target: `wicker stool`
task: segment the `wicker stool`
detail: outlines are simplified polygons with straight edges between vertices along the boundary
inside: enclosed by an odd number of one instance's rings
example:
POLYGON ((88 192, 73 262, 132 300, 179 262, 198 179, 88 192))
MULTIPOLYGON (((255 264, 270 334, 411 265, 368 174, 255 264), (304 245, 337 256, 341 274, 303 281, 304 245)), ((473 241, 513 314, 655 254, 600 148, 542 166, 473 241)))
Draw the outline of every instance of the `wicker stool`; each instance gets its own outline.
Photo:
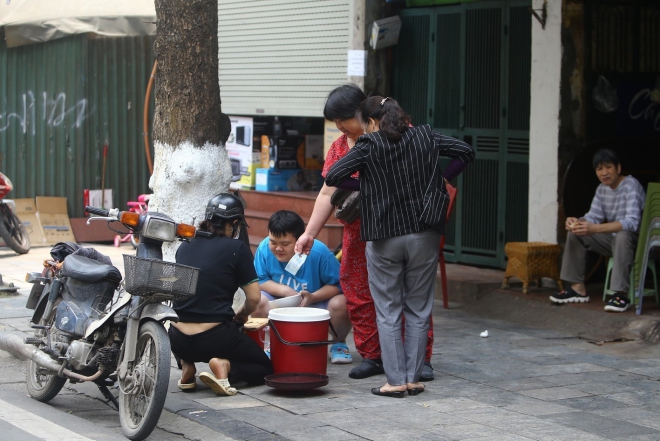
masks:
POLYGON ((547 277, 556 280, 560 290, 563 290, 563 285, 559 278, 558 259, 561 249, 559 245, 540 242, 510 242, 505 245, 505 252, 508 258, 508 263, 502 285, 502 289, 509 289, 509 279, 515 276, 522 280, 523 284, 523 293, 527 294, 530 280, 535 280, 537 284, 537 288, 541 286, 541 277, 547 277))

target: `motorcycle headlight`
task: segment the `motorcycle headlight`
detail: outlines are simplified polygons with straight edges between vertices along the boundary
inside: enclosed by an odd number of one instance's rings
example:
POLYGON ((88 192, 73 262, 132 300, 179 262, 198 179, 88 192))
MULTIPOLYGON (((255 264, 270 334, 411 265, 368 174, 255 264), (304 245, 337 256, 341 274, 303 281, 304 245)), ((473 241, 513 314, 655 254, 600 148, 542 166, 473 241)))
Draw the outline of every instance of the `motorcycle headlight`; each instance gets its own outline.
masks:
POLYGON ((176 225, 173 221, 155 217, 147 216, 142 230, 142 236, 156 240, 171 242, 175 239, 176 229, 176 225))

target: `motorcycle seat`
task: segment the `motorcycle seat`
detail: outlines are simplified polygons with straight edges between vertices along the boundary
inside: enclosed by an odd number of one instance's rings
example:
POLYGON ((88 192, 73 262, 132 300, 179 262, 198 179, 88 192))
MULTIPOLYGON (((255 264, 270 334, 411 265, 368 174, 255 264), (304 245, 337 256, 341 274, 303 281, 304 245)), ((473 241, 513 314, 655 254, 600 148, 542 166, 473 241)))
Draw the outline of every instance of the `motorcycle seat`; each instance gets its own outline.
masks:
POLYGON ((120 271, 114 265, 108 265, 92 259, 73 254, 66 257, 62 269, 62 275, 74 279, 84 282, 91 283, 97 282, 103 280, 107 280, 118 283, 122 278, 120 271))

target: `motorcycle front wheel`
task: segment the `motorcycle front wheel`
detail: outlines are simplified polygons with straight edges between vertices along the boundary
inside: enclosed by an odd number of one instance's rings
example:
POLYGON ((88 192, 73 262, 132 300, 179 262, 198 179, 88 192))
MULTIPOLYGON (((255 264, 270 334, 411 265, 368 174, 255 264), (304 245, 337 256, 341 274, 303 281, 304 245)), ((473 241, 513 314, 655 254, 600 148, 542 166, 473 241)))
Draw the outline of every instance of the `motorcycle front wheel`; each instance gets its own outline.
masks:
MULTIPOLYGON (((47 402, 55 397, 66 383, 67 379, 60 377, 55 373, 46 371, 30 359, 27 360, 27 366, 26 381, 28 393, 32 399, 42 402, 47 402)), ((57 329, 52 325, 54 321, 54 313, 53 317, 48 324, 51 330, 51 341, 57 341, 57 329)))
POLYGON ((7 204, 2 203, 0 206, 0 235, 7 246, 19 254, 27 254, 31 246, 27 231, 22 223, 16 215, 7 204))
POLYGON ((163 326, 159 323, 148 321, 141 325, 136 346, 136 356, 131 369, 125 379, 119 381, 120 390, 119 399, 119 415, 123 432, 130 440, 143 440, 154 430, 163 408, 169 383, 170 365, 170 344, 168 336, 163 326))

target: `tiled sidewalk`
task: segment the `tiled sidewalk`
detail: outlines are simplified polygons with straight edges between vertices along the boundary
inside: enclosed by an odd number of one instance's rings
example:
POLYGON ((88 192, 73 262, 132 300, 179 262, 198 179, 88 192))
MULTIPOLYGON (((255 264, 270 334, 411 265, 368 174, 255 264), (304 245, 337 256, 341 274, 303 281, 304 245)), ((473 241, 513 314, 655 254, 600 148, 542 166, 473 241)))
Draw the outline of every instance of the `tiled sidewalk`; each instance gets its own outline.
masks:
POLYGON ((456 310, 447 311, 437 308, 434 315, 436 334, 434 364, 436 379, 426 384, 428 390, 421 395, 397 399, 373 396, 369 390, 386 382, 384 375, 363 380, 352 380, 347 375, 351 365, 327 365, 331 384, 315 391, 303 392, 280 392, 264 386, 239 389, 240 394, 231 398, 217 398, 207 389, 185 394, 176 389, 177 370, 172 371, 169 410, 214 427, 225 435, 238 439, 347 440, 358 439, 381 440, 605 440, 660 440, 660 351, 657 346, 635 342, 598 346, 565 335, 476 318, 456 310), (480 338, 479 334, 488 328, 489 338, 480 338))
MULTIPOLYGON (((481 440, 485 441, 526 440, 660 440, 660 346, 636 341, 595 345, 574 336, 476 317, 454 307, 445 311, 437 301, 434 313, 435 339, 433 364, 437 379, 426 384, 428 389, 421 395, 400 399, 372 396, 370 389, 385 383, 385 376, 353 381, 346 375, 360 360, 352 345, 353 365, 328 365, 329 385, 313 391, 292 393, 280 392, 265 386, 239 388, 239 394, 233 397, 217 397, 198 380, 198 391, 186 393, 179 391, 176 384, 181 372, 172 368, 166 406, 159 427, 176 414, 207 426, 214 435, 203 439, 288 440, 481 440), (485 330, 489 331, 488 339, 478 336, 485 330)), ((20 281, 27 270, 35 271, 48 249, 38 248, 23 256, 0 255, 0 271, 7 281, 20 281)), ((0 299, 0 331, 23 331, 28 329, 23 298, 0 299)), ((132 253, 129 247, 118 249, 103 249, 121 269, 121 253, 132 253)), ((98 390, 91 386, 82 389, 91 397, 100 397, 98 390)), ((198 373, 208 368, 200 363, 198 373)), ((21 297, 30 292, 22 288, 21 297)), ((116 416, 112 410, 112 420, 116 425, 116 416)))

